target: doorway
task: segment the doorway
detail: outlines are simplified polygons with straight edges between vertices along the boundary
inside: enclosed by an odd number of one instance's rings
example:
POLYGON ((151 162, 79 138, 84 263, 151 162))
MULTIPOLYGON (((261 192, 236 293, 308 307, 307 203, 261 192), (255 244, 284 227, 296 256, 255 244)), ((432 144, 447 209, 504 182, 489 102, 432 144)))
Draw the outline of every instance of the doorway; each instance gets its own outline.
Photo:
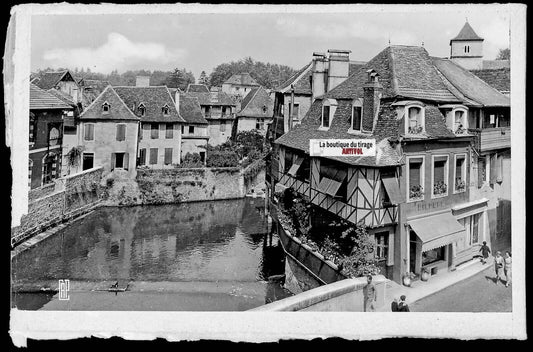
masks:
POLYGON ((94 153, 84 153, 83 155, 82 166, 82 171, 90 169, 94 167, 94 153))

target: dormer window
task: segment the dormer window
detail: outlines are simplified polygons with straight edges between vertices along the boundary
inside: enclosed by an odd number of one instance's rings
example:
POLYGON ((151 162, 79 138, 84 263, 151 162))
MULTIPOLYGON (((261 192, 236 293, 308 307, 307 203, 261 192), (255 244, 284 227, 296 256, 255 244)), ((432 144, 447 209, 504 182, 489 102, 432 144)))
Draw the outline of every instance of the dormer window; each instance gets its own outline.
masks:
POLYGON ((406 124, 408 134, 419 134, 424 132, 424 108, 421 106, 416 106, 410 105, 412 106, 406 106, 406 120, 407 126, 406 124))
POLYGON ((106 100, 102 106, 102 111, 104 114, 109 113, 110 109, 110 105, 106 100))
POLYGON ((141 116, 145 116, 146 109, 144 104, 141 103, 138 107, 138 111, 140 115, 141 116))
POLYGON ((349 132, 361 132, 362 128, 362 102, 360 99, 356 99, 353 103, 352 105, 352 109, 351 122, 349 132))
POLYGON ((332 99, 327 99, 324 103, 322 109, 321 124, 320 129, 328 130, 331 125, 333 117, 334 116, 337 105, 336 101, 332 99))
POLYGON ((265 113, 267 112, 267 107, 264 105, 262 108, 262 112, 265 113))
POLYGON ((169 107, 170 106, 166 105, 164 107, 163 105, 162 111, 164 115, 169 115, 169 107))
POLYGON ((466 133, 468 126, 467 111, 461 108, 459 109, 455 109, 452 111, 453 115, 453 132, 456 134, 461 134, 466 133))

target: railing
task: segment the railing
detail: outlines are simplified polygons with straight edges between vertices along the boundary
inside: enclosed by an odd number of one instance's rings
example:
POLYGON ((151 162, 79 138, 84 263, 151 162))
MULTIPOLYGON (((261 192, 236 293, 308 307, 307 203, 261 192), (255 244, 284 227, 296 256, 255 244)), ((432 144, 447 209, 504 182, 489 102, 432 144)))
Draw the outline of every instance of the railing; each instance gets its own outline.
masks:
POLYGON ((483 152, 489 150, 505 148, 511 148, 511 134, 510 127, 499 127, 495 128, 471 129, 468 131, 476 135, 475 146, 476 149, 483 152))
POLYGON ((290 175, 286 174, 282 174, 279 183, 285 186, 285 187, 292 188, 298 193, 304 196, 309 197, 309 181, 304 180, 300 180, 290 175))

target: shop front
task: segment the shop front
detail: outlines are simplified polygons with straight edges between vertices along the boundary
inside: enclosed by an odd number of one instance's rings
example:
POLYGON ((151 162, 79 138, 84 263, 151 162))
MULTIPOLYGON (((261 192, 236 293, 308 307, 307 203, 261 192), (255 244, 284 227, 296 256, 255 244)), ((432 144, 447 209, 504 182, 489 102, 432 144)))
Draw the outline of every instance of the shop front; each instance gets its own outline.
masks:
POLYGON ((476 201, 458 205, 452 208, 452 213, 459 223, 464 227, 465 231, 463 235, 453 244, 453 253, 455 265, 459 265, 463 263, 467 262, 480 255, 479 250, 484 240, 490 245, 490 238, 488 228, 488 219, 487 215, 488 203, 488 199, 484 198, 476 201))
POLYGON ((409 235, 409 271, 419 277, 424 270, 431 276, 436 275, 440 272, 455 269, 454 253, 453 244, 465 236, 465 228, 457 220, 453 215, 450 209, 447 210, 422 216, 408 218, 406 225, 409 235))

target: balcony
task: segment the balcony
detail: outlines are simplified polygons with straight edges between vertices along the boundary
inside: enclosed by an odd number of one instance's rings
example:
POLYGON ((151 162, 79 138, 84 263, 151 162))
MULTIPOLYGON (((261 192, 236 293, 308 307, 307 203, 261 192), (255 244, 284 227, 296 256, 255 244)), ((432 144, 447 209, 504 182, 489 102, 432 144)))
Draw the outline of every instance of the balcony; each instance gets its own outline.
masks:
POLYGON ((495 128, 473 129, 468 130, 476 135, 475 144, 476 149, 481 152, 498 149, 507 148, 511 148, 511 132, 510 127, 499 127, 495 128))

